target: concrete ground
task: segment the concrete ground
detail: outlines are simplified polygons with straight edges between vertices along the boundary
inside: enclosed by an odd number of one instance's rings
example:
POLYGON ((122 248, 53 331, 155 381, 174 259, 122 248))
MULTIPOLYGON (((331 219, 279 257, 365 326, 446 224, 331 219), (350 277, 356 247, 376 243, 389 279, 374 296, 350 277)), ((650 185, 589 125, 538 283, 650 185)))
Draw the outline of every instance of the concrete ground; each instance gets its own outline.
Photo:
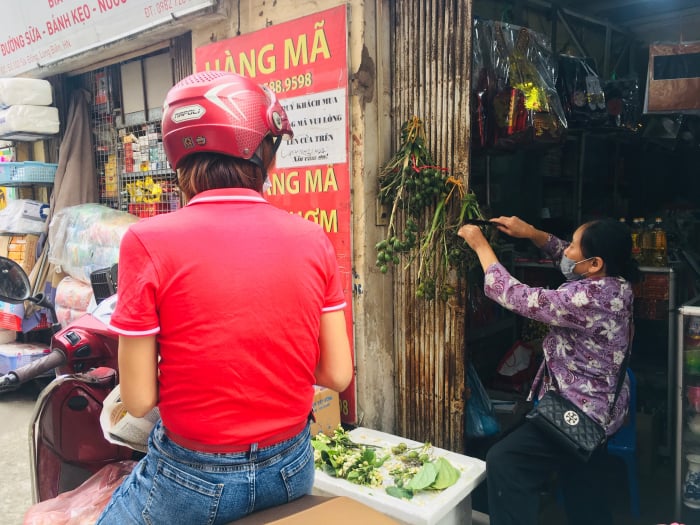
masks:
POLYGON ((28 437, 29 422, 35 401, 42 385, 35 383, 29 383, 17 391, 8 393, 0 394, 0 420, 1 424, 0 437, 0 522, 4 525, 21 525, 26 511, 32 503, 28 437))

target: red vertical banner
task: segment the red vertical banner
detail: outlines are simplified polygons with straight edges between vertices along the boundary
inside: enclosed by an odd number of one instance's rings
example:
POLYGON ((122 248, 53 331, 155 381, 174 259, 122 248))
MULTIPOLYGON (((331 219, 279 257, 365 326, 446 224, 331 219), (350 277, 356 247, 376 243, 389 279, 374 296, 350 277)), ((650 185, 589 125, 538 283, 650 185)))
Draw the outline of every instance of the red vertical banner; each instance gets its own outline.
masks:
MULTIPOLYGON (((235 72, 267 85, 275 93, 288 114, 295 138, 283 142, 278 152, 274 168, 270 170, 271 188, 265 196, 273 204, 321 225, 333 243, 339 263, 347 305, 345 313, 350 341, 353 348, 352 294, 352 267, 349 146, 347 38, 347 7, 338 7, 195 49, 196 71, 217 70, 235 72)), ((356 423, 355 382, 341 395, 341 420, 347 423, 356 423)))

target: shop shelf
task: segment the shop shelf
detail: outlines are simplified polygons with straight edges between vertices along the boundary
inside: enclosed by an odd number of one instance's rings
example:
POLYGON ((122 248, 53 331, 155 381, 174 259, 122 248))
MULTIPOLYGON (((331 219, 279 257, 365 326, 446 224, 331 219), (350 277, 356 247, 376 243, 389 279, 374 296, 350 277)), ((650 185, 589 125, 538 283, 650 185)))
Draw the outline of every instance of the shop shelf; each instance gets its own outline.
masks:
POLYGON ((10 162, 0 163, 0 186, 8 186, 28 184, 53 184, 57 168, 57 164, 27 161, 28 162, 10 162))

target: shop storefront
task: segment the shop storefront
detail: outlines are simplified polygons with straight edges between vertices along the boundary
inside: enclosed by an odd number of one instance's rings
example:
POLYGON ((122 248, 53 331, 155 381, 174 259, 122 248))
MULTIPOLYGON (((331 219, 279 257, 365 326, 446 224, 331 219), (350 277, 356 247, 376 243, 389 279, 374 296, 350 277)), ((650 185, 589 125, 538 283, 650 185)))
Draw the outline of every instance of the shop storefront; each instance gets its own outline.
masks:
MULTIPOLYGON (((401 259, 384 275, 375 246, 386 238, 392 209, 377 198, 381 169, 402 144, 401 127, 415 116, 422 121, 435 169, 447 170, 462 191, 473 191, 485 215, 516 215, 565 237, 577 223, 601 215, 650 221, 682 219, 676 235, 669 229, 669 255, 685 252, 687 256, 648 269, 645 288, 639 289, 637 366, 639 370, 639 428, 648 428, 641 450, 649 465, 674 458, 677 437, 678 359, 675 309, 690 296, 696 281, 690 261, 697 224, 692 212, 697 193, 690 166, 698 159, 694 119, 671 112, 643 119, 648 43, 655 40, 650 20, 633 36, 627 28, 598 22, 592 15, 577 16, 539 0, 515 8, 502 2, 424 0, 361 2, 242 2, 234 0, 123 1, 99 0, 86 4, 64 0, 34 0, 8 7, 23 24, 8 21, 0 47, 0 76, 44 78, 51 82, 62 123, 67 117, 71 92, 84 89, 91 97, 90 116, 98 202, 141 217, 173 211, 182 204, 159 143, 162 97, 175 82, 195 71, 231 70, 256 78, 278 93, 301 133, 281 149, 268 199, 325 227, 339 255, 349 307, 346 314, 353 344, 356 372, 354 384, 341 398, 343 421, 464 452, 480 448, 466 431, 469 406, 468 368, 473 364, 486 387, 491 388, 501 360, 518 342, 539 336, 537 329, 487 304, 479 294, 479 278, 452 269, 445 275, 445 297, 424 301, 416 260, 401 259), (514 42, 518 52, 536 43, 541 36, 554 62, 563 51, 579 58, 574 69, 586 70, 582 93, 591 110, 574 114, 550 105, 528 129, 516 129, 515 119, 499 130, 499 141, 489 142, 478 104, 488 84, 483 50, 499 52, 514 42), (500 35, 485 43, 483 32, 474 30, 474 21, 498 23, 500 35), (604 91, 612 80, 623 94, 615 98, 604 91), (612 109, 604 99, 585 98, 587 93, 618 101, 612 109)), ((521 247, 501 243, 501 255, 515 274, 525 281, 556 287, 557 272, 521 247)), ((18 159, 57 163, 63 128, 60 133, 37 141, 12 143, 18 159)), ((532 73, 525 58, 512 50, 501 57, 532 73)), ((536 91, 523 91, 523 109, 539 96, 536 91)), ((513 89, 501 110, 515 107, 517 85, 513 89)), ((518 384, 508 403, 521 401, 522 390, 518 384)), ((557 78, 548 87, 557 90, 557 78)))
MULTIPOLYGON (((183 204, 174 183, 175 174, 165 162, 160 139, 160 121, 164 95, 172 85, 194 71, 217 69, 239 72, 263 81, 285 101, 299 131, 294 143, 282 145, 268 197, 281 206, 321 224, 333 240, 341 266, 349 306, 346 315, 356 358, 357 381, 340 400, 344 422, 369 424, 390 431, 394 430, 393 384, 384 380, 392 374, 391 326, 376 325, 377 309, 387 312, 390 298, 364 292, 387 286, 384 277, 369 274, 355 262, 364 256, 364 246, 374 245, 373 212, 369 223, 352 220, 353 207, 374 207, 374 180, 363 173, 377 165, 382 152, 375 147, 365 152, 364 140, 388 150, 390 141, 377 139, 378 130, 373 59, 367 55, 366 42, 374 46, 375 28, 364 33, 358 29, 367 19, 377 24, 388 24, 387 12, 377 19, 374 6, 332 1, 319 10, 315 2, 262 6, 233 1, 117 2, 96 0, 95 5, 45 1, 19 8, 15 20, 28 20, 26 28, 8 23, 6 53, 12 57, 2 61, 2 75, 49 79, 62 123, 60 133, 13 143, 18 161, 35 160, 57 164, 73 93, 84 92, 89 100, 90 147, 94 152, 95 201, 108 207, 142 217, 173 211, 183 204), (352 67, 363 73, 361 78, 353 77, 352 67)), ((48 187, 43 199, 48 203, 53 189, 48 187)))

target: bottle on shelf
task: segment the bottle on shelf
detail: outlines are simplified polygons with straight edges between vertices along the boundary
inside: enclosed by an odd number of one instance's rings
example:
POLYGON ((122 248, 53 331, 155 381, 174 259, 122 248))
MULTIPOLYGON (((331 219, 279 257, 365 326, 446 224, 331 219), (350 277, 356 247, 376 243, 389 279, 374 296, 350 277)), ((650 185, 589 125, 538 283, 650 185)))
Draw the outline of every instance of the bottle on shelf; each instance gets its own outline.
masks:
POLYGON ((652 231, 652 243, 650 255, 651 259, 651 266, 661 266, 659 267, 667 266, 668 262, 667 255, 667 240, 666 233, 663 226, 663 222, 660 217, 656 217, 652 231))
POLYGON ((652 254, 651 256, 653 242, 652 235, 652 231, 651 227, 654 223, 645 224, 644 218, 639 218, 641 233, 640 231, 641 247, 641 257, 640 264, 651 266, 652 265, 652 254))
POLYGON ((643 219, 639 218, 633 218, 632 221, 631 231, 632 243, 632 257, 640 264, 642 264, 642 239, 643 223, 643 219))

